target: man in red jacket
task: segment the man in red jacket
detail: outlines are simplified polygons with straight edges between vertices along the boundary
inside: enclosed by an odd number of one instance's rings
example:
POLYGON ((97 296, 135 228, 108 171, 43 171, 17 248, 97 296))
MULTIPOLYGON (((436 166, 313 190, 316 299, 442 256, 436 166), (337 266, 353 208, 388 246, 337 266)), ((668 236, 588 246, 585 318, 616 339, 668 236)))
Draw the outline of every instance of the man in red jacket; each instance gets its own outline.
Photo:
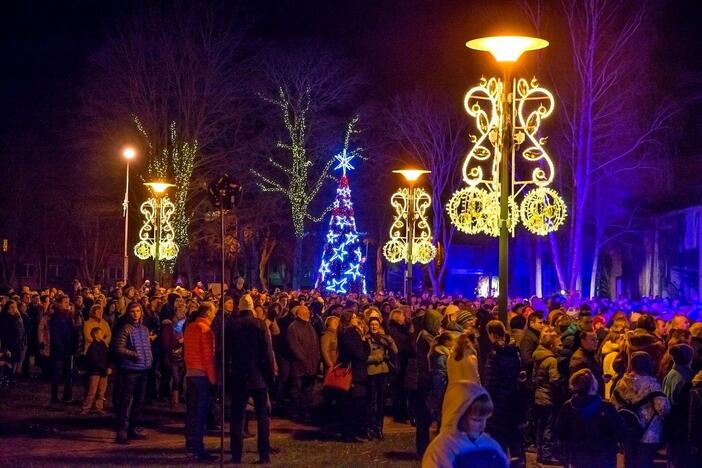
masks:
POLYGON ((204 302, 198 309, 196 320, 185 328, 184 337, 184 355, 186 370, 187 398, 186 433, 186 449, 191 452, 199 461, 211 461, 218 458, 206 452, 203 443, 211 386, 216 384, 215 349, 215 336, 210 326, 215 316, 216 308, 212 302, 204 302))

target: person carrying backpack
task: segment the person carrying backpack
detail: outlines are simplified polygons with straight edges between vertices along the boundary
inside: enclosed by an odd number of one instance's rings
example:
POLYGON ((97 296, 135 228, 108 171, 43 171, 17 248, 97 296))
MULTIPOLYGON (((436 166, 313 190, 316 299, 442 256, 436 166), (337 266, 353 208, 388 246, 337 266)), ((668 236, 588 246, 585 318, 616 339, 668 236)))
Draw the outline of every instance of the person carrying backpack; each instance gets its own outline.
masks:
POLYGON ((613 392, 612 402, 627 426, 627 436, 624 445, 624 456, 625 468, 652 468, 658 445, 661 441, 664 419, 670 410, 670 402, 661 389, 661 385, 656 378, 652 376, 654 369, 653 361, 648 353, 640 350, 631 354, 629 361, 629 370, 617 384, 613 392))

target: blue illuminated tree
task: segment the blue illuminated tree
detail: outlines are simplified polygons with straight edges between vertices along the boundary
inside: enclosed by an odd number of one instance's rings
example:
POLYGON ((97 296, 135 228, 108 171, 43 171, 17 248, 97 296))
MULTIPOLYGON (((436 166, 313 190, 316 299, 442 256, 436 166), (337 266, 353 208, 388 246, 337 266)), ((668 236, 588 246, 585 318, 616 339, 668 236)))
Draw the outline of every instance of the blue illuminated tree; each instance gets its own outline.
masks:
POLYGON ((361 247, 361 241, 357 231, 347 172, 355 168, 350 163, 357 154, 359 150, 348 151, 350 137, 354 132, 353 127, 357 119, 354 119, 348 126, 343 151, 334 158, 339 162, 335 168, 343 172, 336 192, 336 196, 331 213, 331 217, 323 251, 316 287, 324 293, 366 293, 365 270, 365 259, 361 247))

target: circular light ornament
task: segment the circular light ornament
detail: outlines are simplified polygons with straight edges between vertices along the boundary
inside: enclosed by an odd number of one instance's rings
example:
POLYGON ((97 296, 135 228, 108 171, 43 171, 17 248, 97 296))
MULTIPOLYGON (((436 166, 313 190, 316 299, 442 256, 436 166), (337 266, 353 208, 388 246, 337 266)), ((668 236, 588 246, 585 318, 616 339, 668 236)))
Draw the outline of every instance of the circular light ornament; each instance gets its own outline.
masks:
POLYGON ((499 200, 497 194, 478 187, 469 186, 455 192, 452 196, 447 204, 446 208, 452 223, 461 231, 470 234, 475 234, 482 233, 491 234, 492 230, 492 225, 496 222, 491 219, 495 212, 495 205, 499 216, 499 200))
POLYGON ((427 264, 431 262, 436 255, 436 247, 432 245, 430 241, 426 239, 422 239, 416 242, 413 242, 413 263, 418 262, 422 264, 427 264))
POLYGON ((466 43, 466 47, 476 50, 490 52, 498 62, 516 62, 523 53, 527 51, 542 49, 548 46, 549 42, 543 39, 525 36, 494 36, 490 37, 485 37, 471 40, 466 43))
MULTIPOLYGON (((488 207, 489 216, 488 217, 489 221, 487 229, 485 233, 495 237, 499 237, 500 227, 500 213, 501 209, 499 199, 499 195, 495 193, 493 202, 488 207)), ((514 200, 514 197, 509 197, 508 204, 508 229, 510 233, 513 233, 516 226, 519 220, 519 208, 514 200)))
POLYGON ((406 256, 406 242, 402 240, 396 238, 392 238, 386 242, 383 248, 383 254, 388 261, 392 263, 397 263, 404 260, 406 256))
POLYGON ((567 208, 565 203, 558 193, 552 189, 544 187, 539 187, 528 192, 522 201, 520 211, 522 221, 527 230, 535 234, 544 236, 551 232, 556 231, 564 222, 567 215, 567 208))
POLYGON ((142 260, 145 260, 153 256, 152 247, 154 245, 144 240, 139 241, 134 248, 134 252, 137 257, 142 260))

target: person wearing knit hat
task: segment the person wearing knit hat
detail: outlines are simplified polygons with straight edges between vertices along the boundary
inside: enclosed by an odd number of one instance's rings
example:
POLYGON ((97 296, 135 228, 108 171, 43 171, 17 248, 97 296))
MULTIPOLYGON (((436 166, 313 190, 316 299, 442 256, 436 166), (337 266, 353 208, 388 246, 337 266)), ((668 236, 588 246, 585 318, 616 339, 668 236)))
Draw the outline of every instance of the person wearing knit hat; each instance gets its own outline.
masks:
POLYGON ((252 298, 249 294, 245 294, 241 296, 239 300, 238 307, 239 312, 244 311, 253 311, 254 307, 254 303, 252 298))

